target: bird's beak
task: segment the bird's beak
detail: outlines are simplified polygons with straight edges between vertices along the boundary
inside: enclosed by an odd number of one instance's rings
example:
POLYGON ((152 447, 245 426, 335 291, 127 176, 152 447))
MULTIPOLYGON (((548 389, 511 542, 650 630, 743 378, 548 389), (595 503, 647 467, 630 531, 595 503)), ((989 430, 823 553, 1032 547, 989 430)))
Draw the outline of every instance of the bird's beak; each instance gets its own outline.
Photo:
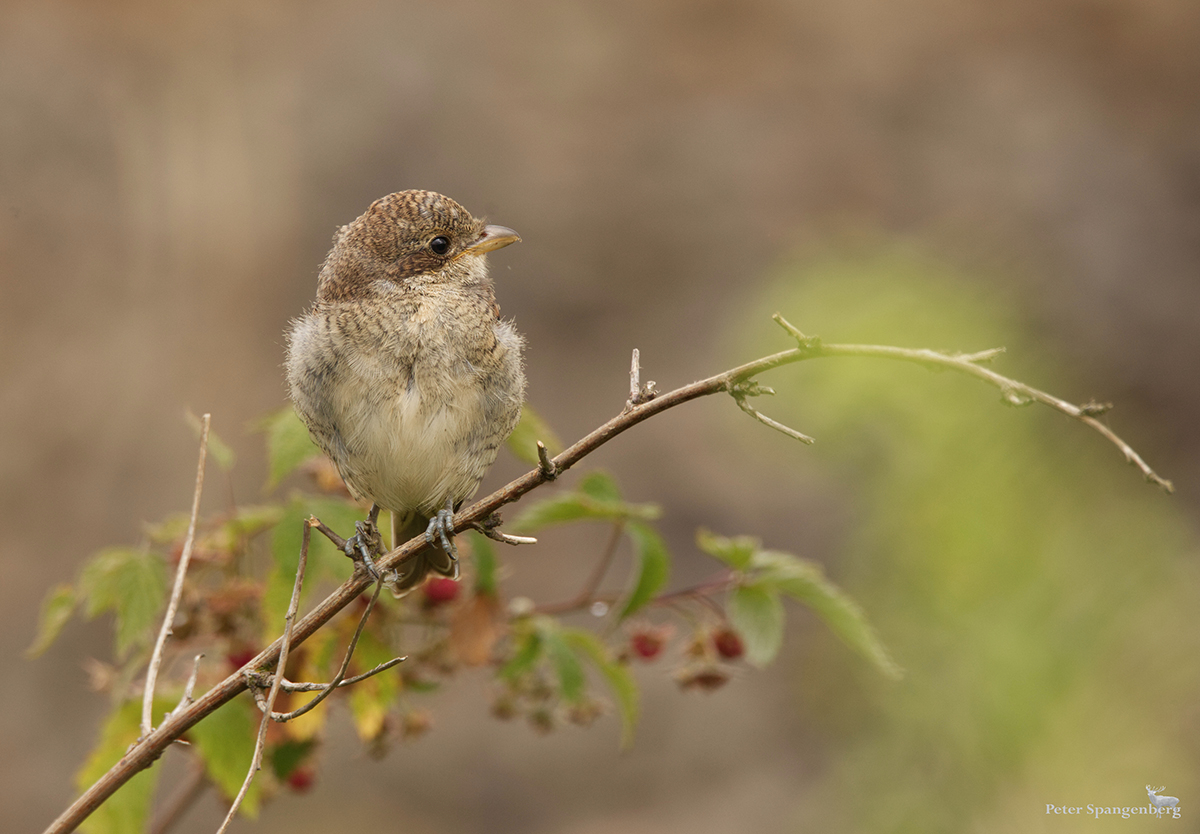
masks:
POLYGON ((483 254, 506 246, 521 241, 520 237, 512 228, 496 225, 487 225, 482 231, 479 237, 471 244, 464 249, 462 253, 483 254))

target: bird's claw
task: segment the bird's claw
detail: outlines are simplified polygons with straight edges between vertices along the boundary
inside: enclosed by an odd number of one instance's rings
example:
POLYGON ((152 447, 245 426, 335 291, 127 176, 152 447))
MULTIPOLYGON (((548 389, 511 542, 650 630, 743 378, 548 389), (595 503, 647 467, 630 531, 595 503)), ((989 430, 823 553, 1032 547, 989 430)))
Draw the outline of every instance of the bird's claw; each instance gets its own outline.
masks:
POLYGON ((357 564, 361 564, 364 569, 373 580, 378 581, 380 574, 373 560, 373 554, 382 554, 382 540, 376 525, 372 519, 356 522, 356 534, 345 540, 344 549, 345 554, 357 564))
POLYGON ((443 551, 456 561, 458 557, 457 549, 452 540, 454 522, 453 505, 451 501, 447 501, 446 507, 440 510, 431 518, 425 533, 425 540, 431 544, 440 544, 443 551))

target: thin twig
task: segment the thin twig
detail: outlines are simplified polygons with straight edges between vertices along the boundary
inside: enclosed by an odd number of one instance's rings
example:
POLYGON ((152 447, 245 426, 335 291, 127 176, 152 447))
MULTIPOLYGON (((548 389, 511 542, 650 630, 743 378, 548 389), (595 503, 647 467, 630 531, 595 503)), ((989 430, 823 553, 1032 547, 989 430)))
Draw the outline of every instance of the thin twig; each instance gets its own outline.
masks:
POLYGON ((251 764, 246 777, 225 818, 217 833, 224 834, 237 812, 250 786, 254 777, 261 768, 267 730, 274 703, 278 695, 291 646, 295 618, 298 612, 299 600, 307 565, 313 518, 303 521, 302 540, 293 591, 285 617, 285 625, 277 665, 277 671, 267 698, 266 705, 257 736, 251 764))
MULTIPOLYGON (((776 318, 798 339, 798 347, 763 357, 661 395, 616 415, 552 459, 559 471, 565 471, 615 437, 663 411, 701 397, 724 392, 773 368, 827 355, 872 355, 942 366, 966 371, 1006 390, 1023 390, 1004 376, 994 380, 983 375, 991 373, 965 358, 927 352, 869 346, 822 345, 819 339, 805 336, 780 317, 776 318)), ((250 683, 237 672, 223 680, 183 712, 170 718, 134 747, 53 821, 44 834, 67 834, 134 775, 152 764, 169 744, 209 714, 247 689, 250 683)), ((454 515, 454 533, 469 528, 548 481, 539 466, 454 515)), ((297 645, 310 637, 359 596, 371 584, 367 575, 357 572, 295 625, 291 641, 297 645)), ((1122 440, 1083 411, 1043 394, 1044 399, 1032 397, 1088 424, 1117 446, 1148 479, 1170 492, 1170 483, 1153 472, 1122 440)), ((376 563, 383 572, 430 548, 421 534, 391 550, 376 563)), ((269 667, 277 662, 282 648, 282 638, 269 646, 248 664, 250 668, 269 667)))
MULTIPOLYGON (((798 358, 811 358, 821 356, 866 356, 896 359, 912 362, 932 368, 944 368, 961 372, 985 381, 999 389, 1005 402, 1011 405, 1025 405, 1031 402, 1039 402, 1087 425, 1099 433, 1120 450, 1128 463, 1137 467, 1147 481, 1155 484, 1170 494, 1174 489, 1172 483, 1152 470, 1135 450, 1093 415, 1107 410, 1104 406, 1091 403, 1081 407, 983 367, 979 363, 994 358, 1001 348, 968 355, 950 355, 927 349, 910 349, 888 346, 843 344, 823 344, 818 341, 814 346, 799 348, 807 354, 798 358)), ((776 312, 774 319, 794 336, 800 333, 776 312)), ((800 334, 797 338, 802 342, 808 338, 800 334)))
POLYGON ((312 526, 324 535, 340 550, 344 551, 346 540, 318 519, 314 517, 312 520, 312 526))
POLYGON ((166 612, 148 666, 143 696, 140 738, 146 738, 153 731, 152 718, 153 698, 166 640, 172 632, 172 625, 179 606, 185 577, 192 553, 204 479, 211 414, 206 412, 201 419, 201 431, 199 457, 189 524, 184 544, 176 571, 174 584, 166 612))
POLYGON ((553 480, 557 477, 558 473, 557 467, 550 458, 547 448, 541 440, 537 440, 536 445, 539 464, 539 469, 547 481, 553 480))
MULTIPOLYGON (((693 586, 658 595, 647 601, 646 606, 673 606, 681 600, 696 600, 709 605, 714 604, 708 595, 727 590, 739 580, 733 571, 725 571, 715 577, 693 586)), ((559 603, 535 606, 532 613, 552 615, 561 615, 586 610, 594 603, 599 602, 609 606, 615 605, 621 598, 620 594, 597 594, 593 593, 585 598, 582 594, 573 599, 559 603)), ((718 613, 722 610, 717 606, 718 613)))
POLYGON ((628 406, 631 407, 637 405, 641 390, 640 379, 640 350, 633 347, 632 354, 630 376, 630 395, 628 401, 628 406))
POLYGON ((752 381, 730 387, 730 392, 739 408, 764 424, 792 438, 809 445, 814 443, 815 439, 768 417, 749 405, 746 397, 775 393, 772 388, 759 385, 752 381))
MULTIPOLYGON (((401 656, 381 663, 369 671, 343 680, 337 683, 337 687, 346 687, 362 681, 391 668, 406 660, 407 656, 401 656)), ((327 689, 331 685, 324 683, 300 682, 292 682, 284 680, 281 687, 287 692, 307 692, 327 689)))
POLYGON ((583 587, 575 597, 563 602, 537 606, 536 611, 542 614, 560 614, 584 609, 597 599, 596 592, 611 564, 625 526, 624 518, 614 522, 604 550, 592 573, 583 587))
POLYGON ((632 354, 630 373, 630 395, 625 407, 626 411, 636 406, 653 399, 657 396, 656 383, 651 380, 643 385, 640 381, 640 351, 634 347, 632 354))
POLYGON ((176 706, 168 715, 172 715, 184 708, 191 705, 194 701, 193 694, 194 688, 198 678, 200 662, 205 656, 202 652, 194 657, 192 670, 186 683, 182 694, 180 700, 176 706))
MULTIPOLYGON (((333 680, 324 686, 320 694, 294 711, 287 713, 269 713, 272 720, 282 723, 292 720, 306 713, 314 708, 344 682, 346 672, 350 663, 362 632, 378 597, 383 584, 376 581, 375 590, 368 604, 361 617, 357 627, 348 647, 341 667, 333 680)), ((282 668, 279 673, 280 678, 282 674, 282 668)), ((273 689, 277 685, 273 682, 273 689)))

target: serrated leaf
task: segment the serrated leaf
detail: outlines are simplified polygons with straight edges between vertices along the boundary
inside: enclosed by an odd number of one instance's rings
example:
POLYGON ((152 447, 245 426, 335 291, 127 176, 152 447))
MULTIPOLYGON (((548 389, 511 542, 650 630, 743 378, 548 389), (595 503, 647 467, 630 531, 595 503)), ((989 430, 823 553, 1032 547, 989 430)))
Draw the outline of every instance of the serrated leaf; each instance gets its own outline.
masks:
MULTIPOLYGON (((227 472, 231 470, 236 460, 236 455, 230 446, 222 441, 212 428, 210 423, 207 445, 207 455, 212 458, 223 471, 227 472)), ((202 428, 201 418, 188 409, 187 420, 199 439, 202 428)))
POLYGON ((540 439, 552 457, 562 451, 562 443, 550 427, 527 402, 522 408, 520 420, 507 441, 508 448, 520 460, 531 465, 537 465, 539 461, 536 444, 540 439))
POLYGON ((895 662, 867 619, 861 607, 826 577, 818 564, 784 553, 763 550, 755 562, 764 569, 763 578, 781 592, 804 604, 820 617, 845 643, 879 668, 882 673, 893 679, 901 678, 904 672, 895 662))
POLYGON ((664 542, 654 529, 647 525, 637 522, 629 522, 627 530, 633 542, 636 562, 634 578, 631 589, 620 610, 618 621, 623 620, 641 608, 652 599, 665 584, 668 578, 670 567, 670 557, 664 542))
POLYGON ((289 474, 305 461, 321 453, 319 448, 313 442, 306 427, 289 404, 266 417, 261 424, 267 435, 268 472, 267 489, 273 489, 289 474))
MULTIPOLYGON (((120 834, 146 830, 155 788, 162 768, 151 767, 136 774, 99 807, 80 825, 80 829, 88 834, 120 834)), ((117 707, 104 724, 99 741, 76 776, 75 783, 79 790, 85 790, 107 773, 137 739, 140 731, 141 699, 126 702, 117 707)), ((172 706, 156 698, 154 715, 160 717, 172 706)))
POLYGON ((730 593, 726 609, 729 618, 735 629, 744 640, 747 660, 755 666, 764 667, 777 655, 782 643, 785 615, 778 592, 773 588, 752 584, 736 586, 730 593))
POLYGON ((497 561, 493 544, 487 537, 476 531, 471 531, 469 535, 471 546, 471 556, 474 568, 475 584, 475 590, 477 594, 487 596, 497 596, 497 582, 496 575, 497 561))
POLYGON ((34 641, 26 651, 26 656, 32 658, 40 655, 53 643, 74 611, 76 600, 74 588, 66 583, 53 588, 43 601, 39 616, 38 631, 34 641))
POLYGON ((126 657, 131 647, 138 643, 149 643, 158 616, 164 605, 167 583, 165 565, 158 555, 145 550, 123 547, 111 547, 101 551, 84 565, 77 589, 85 604, 85 613, 90 619, 105 611, 112 611, 116 618, 116 652, 119 658, 126 657))
MULTIPOLYGON (((240 790, 252 761, 260 715, 247 695, 226 704, 200 721, 188 733, 189 738, 203 761, 209 778, 227 800, 232 800, 240 790)), ((240 808, 240 812, 251 819, 257 816, 263 792, 263 781, 255 778, 251 783, 240 808)))
POLYGON ((626 750, 631 746, 639 714, 639 691, 635 680, 628 667, 615 659, 607 646, 592 633, 581 629, 566 629, 563 633, 564 638, 573 649, 589 658, 605 679, 615 697, 622 724, 621 747, 626 750))
POLYGON ((577 704, 582 702, 586 691, 586 678, 580 660, 564 637, 562 630, 555 624, 550 626, 549 622, 542 630, 542 634, 547 656, 555 670, 558 678, 560 695, 568 703, 577 704))
POLYGON ((760 549, 761 543, 757 538, 747 536, 731 537, 721 536, 702 528, 697 531, 696 540, 697 544, 700 549, 727 564, 735 570, 743 570, 748 566, 755 553, 760 549))

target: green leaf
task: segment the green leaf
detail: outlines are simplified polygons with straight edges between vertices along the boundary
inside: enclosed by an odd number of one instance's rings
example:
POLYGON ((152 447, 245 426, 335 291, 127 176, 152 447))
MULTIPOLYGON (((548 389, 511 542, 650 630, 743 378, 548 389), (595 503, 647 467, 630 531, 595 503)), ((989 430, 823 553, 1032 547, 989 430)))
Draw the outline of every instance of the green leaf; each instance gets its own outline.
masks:
POLYGON ((270 750, 269 759, 272 771, 278 780, 282 782, 298 767, 306 762, 317 743, 316 738, 302 739, 293 739, 289 738, 277 744, 270 750))
MULTIPOLYGON (((384 729, 387 712, 394 706, 400 691, 400 669, 393 668, 354 684, 349 694, 349 705, 360 740, 376 739, 384 729)), ((362 634, 356 650, 352 674, 364 673, 396 657, 392 648, 368 629, 362 634)))
POLYGON ((601 470, 596 470, 586 474, 580 481, 577 488, 579 492, 601 503, 618 503, 622 500, 616 483, 610 474, 601 470))
POLYGON ((306 427, 289 404, 266 417, 261 424, 267 435, 268 471, 267 489, 273 489, 289 474, 305 461, 319 454, 320 450, 313 442, 306 427))
POLYGON ((225 551, 232 551, 244 540, 273 527, 283 518, 284 508, 274 503, 265 505, 251 505, 237 508, 232 517, 224 521, 220 526, 203 536, 202 542, 207 548, 225 551))
POLYGON ((190 524, 190 513, 179 512, 169 514, 160 522, 144 524, 144 531, 153 544, 167 545, 184 540, 190 524))
POLYGON ((134 644, 150 642, 153 626, 164 605, 167 582, 165 565, 158 555, 145 550, 123 547, 111 547, 101 551, 84 565, 78 585, 79 594, 85 601, 85 613, 89 619, 108 610, 116 614, 116 650, 118 657, 124 658, 134 644))
POLYGON ((770 663, 777 654, 782 643, 785 615, 778 592, 773 588, 757 584, 748 584, 735 587, 730 593, 726 610, 732 624, 745 642, 747 660, 755 666, 762 667, 770 663))
POLYGON ((621 501, 615 485, 609 476, 603 473, 590 473, 581 482, 576 491, 555 495, 532 504, 508 526, 514 533, 531 533, 550 526, 585 519, 617 520, 622 519, 655 520, 661 516, 661 508, 652 504, 634 504, 621 501))
MULTIPOLYGON (((80 825, 81 830, 90 834, 121 834, 146 830, 155 788, 162 767, 151 767, 136 774, 101 805, 80 825)), ((116 708, 105 723, 98 743, 74 779, 79 791, 85 790, 107 773, 137 739, 140 731, 141 699, 125 702, 116 708)), ((154 715, 161 717, 172 706, 156 698, 154 715)))
MULTIPOLYGON (((261 715, 247 695, 234 700, 207 716, 188 732, 188 736, 204 763, 209 778, 227 800, 232 800, 241 788, 253 758, 258 725, 261 715)), ((255 779, 251 784, 242 802, 240 812, 251 819, 257 816, 263 792, 262 779, 255 779)))
POLYGON ((626 750, 631 746, 639 713, 639 691, 633 676, 627 666, 616 660, 607 646, 592 633, 581 629, 565 629, 562 636, 573 649, 589 658, 605 679, 614 695, 622 722, 621 747, 626 750))
POLYGON ((531 629, 521 634, 516 636, 517 646, 515 653, 499 670, 498 676, 510 682, 514 682, 532 669, 542 655, 544 646, 540 632, 531 629))
MULTIPOLYGON (((232 448, 221 440, 210 425, 207 444, 207 454, 217 463, 218 467, 227 472, 231 470, 236 460, 236 456, 232 448)), ((189 424, 199 439, 202 428, 201 418, 189 409, 186 416, 189 424)))
MULTIPOLYGON (((262 605, 265 636, 270 640, 280 633, 291 597, 297 571, 305 521, 311 514, 344 537, 353 534, 355 521, 362 520, 364 514, 355 504, 341 499, 294 496, 284 507, 279 520, 271 534, 271 550, 274 566, 267 578, 262 605)), ((314 529, 311 533, 307 567, 302 599, 307 599, 310 591, 323 579, 344 580, 352 570, 350 560, 323 535, 314 529)))
POLYGON ((508 526, 512 532, 521 534, 534 532, 550 526, 592 517, 582 498, 578 493, 564 493, 533 502, 522 511, 508 526))
POLYGON ((788 554, 774 551, 762 551, 756 558, 756 567, 762 568, 763 581, 768 582, 780 592, 800 601, 813 611, 849 646, 875 665, 885 676, 895 679, 902 677, 903 671, 895 662, 867 619, 859 605, 825 577, 820 565, 788 554))
POLYGON ((534 410, 527 402, 522 408, 520 421, 506 442, 510 451, 523 462, 533 465, 539 464, 536 444, 539 439, 552 457, 562 451, 562 443, 549 426, 534 410))
POLYGON ((586 679, 582 665, 555 621, 547 619, 541 629, 543 639, 546 649, 546 653, 558 676, 561 697, 568 703, 577 704, 582 702, 586 693, 586 679))
POLYGON ((621 607, 617 620, 623 620, 647 604, 665 584, 668 578, 670 566, 670 556, 663 541, 656 531, 648 525, 638 522, 629 522, 628 532, 633 542, 636 559, 635 576, 630 593, 621 607))
POLYGON ((495 596, 497 592, 497 582, 496 575, 497 561, 493 544, 487 537, 476 531, 471 531, 469 538, 471 543, 471 551, 475 572, 475 590, 478 595, 495 596))
POLYGON ((26 656, 32 658, 40 655, 53 643, 72 614, 76 604, 76 596, 73 587, 64 583, 51 590, 43 602, 39 617, 38 632, 33 643, 26 651, 26 656))
POLYGON ((760 540, 747 536, 742 536, 730 538, 718 535, 702 528, 697 531, 696 541, 700 549, 727 564, 735 570, 743 570, 749 565, 752 558, 761 546, 760 540))

